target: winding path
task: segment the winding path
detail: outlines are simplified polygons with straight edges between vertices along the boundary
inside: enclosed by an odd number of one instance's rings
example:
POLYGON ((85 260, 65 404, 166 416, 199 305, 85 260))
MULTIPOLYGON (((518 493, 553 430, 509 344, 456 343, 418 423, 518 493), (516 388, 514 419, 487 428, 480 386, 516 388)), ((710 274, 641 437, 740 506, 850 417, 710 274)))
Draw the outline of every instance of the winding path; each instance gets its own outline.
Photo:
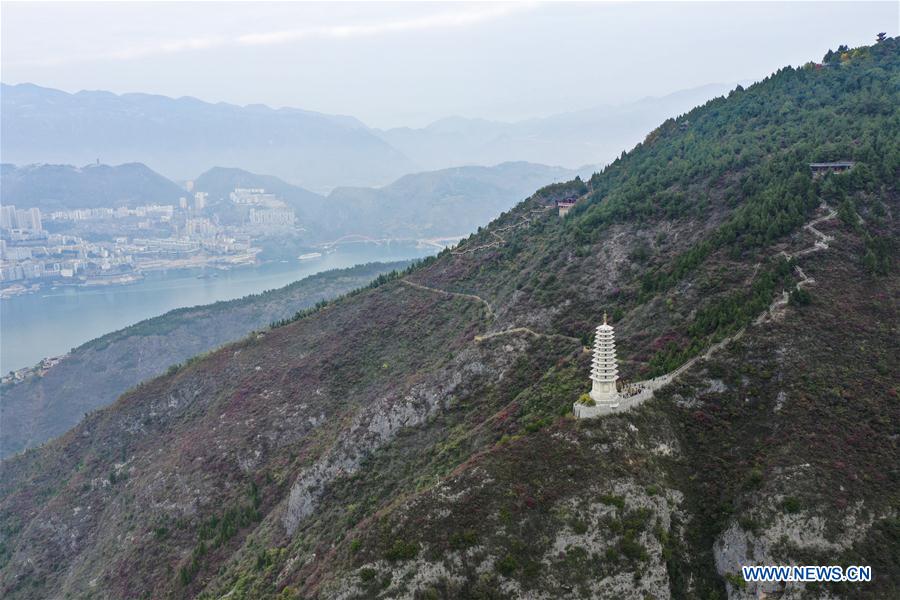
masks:
POLYGON ((828 209, 828 213, 805 224, 803 228, 807 230, 815 236, 816 240, 811 247, 798 251, 792 255, 784 251, 780 253, 788 259, 803 256, 829 248, 829 242, 833 242, 834 238, 816 229, 816 225, 829 220, 833 219, 837 216, 837 212, 831 208, 823 201, 819 207, 828 209))
MULTIPOLYGON (((824 234, 814 227, 818 224, 835 218, 838 214, 823 201, 821 207, 830 211, 826 215, 815 219, 804 225, 804 229, 810 231, 817 239, 813 245, 792 255, 784 251, 777 253, 789 259, 810 254, 829 248, 828 243, 833 241, 835 237, 824 234)), ((727 337, 713 345, 703 354, 693 358, 673 371, 651 381, 666 379, 664 383, 657 385, 654 389, 666 384, 687 370, 701 359, 708 359, 711 355, 730 343, 741 337, 745 333, 746 327, 727 337)), ((786 305, 790 299, 788 291, 783 291, 781 295, 774 300, 765 311, 754 320, 753 324, 758 325, 771 319, 775 310, 786 305)), ((795 289, 800 289, 804 286, 814 284, 815 280, 806 275, 800 265, 795 265, 795 271, 800 279, 795 285, 795 289)), ((758 269, 758 264, 753 274, 754 278, 758 269)))
MULTIPOLYGON (((476 247, 463 250, 451 250, 452 255, 459 256, 473 253, 487 248, 498 247, 507 241, 498 233, 512 230, 530 223, 533 219, 535 214, 543 213, 554 207, 550 206, 537 209, 533 209, 516 223, 495 229, 489 232, 497 240, 476 247)), ((525 334, 535 337, 567 339, 581 344, 581 339, 561 334, 549 334, 537 332, 527 327, 515 327, 506 330, 476 335, 473 340, 478 343, 500 336, 519 334, 525 334)), ((400 279, 401 283, 414 288, 447 296, 459 297, 481 303, 485 307, 489 318, 494 319, 496 315, 488 301, 477 295, 449 291, 413 282, 406 279, 400 279)))
MULTIPOLYGON (((715 353, 743 336, 746 331, 745 327, 709 347, 704 353, 692 358, 674 370, 653 379, 637 382, 630 385, 633 392, 621 400, 620 405, 609 412, 619 412, 635 407, 653 396, 653 392, 667 385, 701 360, 707 360, 715 353)), ((828 210, 827 214, 812 220, 802 227, 816 237, 814 244, 793 254, 783 251, 777 253, 789 260, 827 249, 834 238, 816 229, 816 225, 835 218, 838 214, 823 201, 820 207, 828 210)), ((515 327, 506 330, 476 335, 473 340, 478 343, 501 336, 519 334, 548 338, 561 338, 581 343, 580 339, 560 334, 547 334, 538 332, 526 327, 515 327)), ((486 309, 489 318, 494 319, 496 316, 490 304, 483 298, 477 295, 448 291, 416 283, 402 278, 401 283, 414 288, 451 297, 458 297, 481 303, 486 309)), ((786 305, 789 301, 789 293, 784 291, 753 321, 753 325, 759 325, 773 318, 776 310, 786 305)), ((451 251, 455 255, 463 255, 491 247, 497 247, 506 241, 493 230, 492 233, 498 241, 461 251, 451 251)), ((799 279, 795 286, 795 290, 816 282, 803 271, 800 266, 795 265, 795 271, 799 279)), ((509 231, 531 221, 531 216, 525 216, 517 223, 499 229, 498 231, 509 231)), ((757 262, 748 284, 755 278, 761 266, 757 262)), ((545 211, 547 208, 530 211, 532 213, 545 211)))
POLYGON ((400 282, 408 286, 418 289, 452 297, 458 297, 478 302, 482 304, 486 309, 488 316, 492 319, 496 316, 490 304, 484 299, 477 295, 464 293, 452 292, 416 283, 405 279, 401 279, 400 282))
POLYGON ((581 344, 581 339, 561 334, 550 334, 540 333, 526 327, 516 327, 511 329, 474 336, 474 341, 478 343, 486 340, 505 335, 522 333, 536 337, 553 338, 560 338, 574 341, 581 344))
POLYGON ((474 253, 481 250, 498 247, 507 242, 498 232, 503 232, 516 229, 531 222, 535 213, 542 213, 554 207, 550 206, 538 209, 532 209, 528 214, 524 216, 517 222, 506 226, 493 229, 489 232, 496 240, 476 247, 463 250, 451 250, 451 254, 455 256, 461 256, 474 253))
MULTIPOLYGON (((526 327, 515 327, 506 330, 482 334, 474 336, 474 342, 479 343, 497 337, 514 334, 527 334, 535 337, 552 338, 560 338, 574 341, 581 344, 581 339, 561 334, 548 334, 538 332, 526 327)), ((410 287, 450 297, 457 297, 480 303, 485 307, 488 317, 494 319, 496 316, 489 302, 483 298, 476 295, 456 292, 452 292, 416 283, 402 278, 400 282, 410 287)))
MULTIPOLYGON (((622 412, 638 406, 652 397, 655 391, 667 385, 695 365, 698 361, 708 359, 715 353, 744 335, 746 326, 709 347, 704 353, 689 360, 674 370, 653 379, 636 382, 625 387, 623 397, 615 407, 592 411, 582 418, 590 418, 606 414, 622 412)), ((788 260, 823 250, 829 248, 828 243, 833 241, 834 237, 825 234, 815 228, 818 224, 835 218, 838 214, 823 201, 820 207, 828 210, 827 215, 814 219, 802 227, 811 232, 817 239, 812 246, 792 254, 781 250, 777 255, 782 255, 788 260)), ((758 325, 773 319, 776 311, 788 304, 790 295, 784 290, 752 323, 758 325)), ((795 265, 795 271, 799 279, 793 289, 800 289, 807 285, 814 284, 815 280, 807 275, 799 265, 795 265)), ((758 271, 759 265, 757 263, 748 283, 754 279, 758 271)))
MULTIPOLYGON (((789 260, 815 253, 829 248, 829 242, 833 242, 835 238, 818 230, 815 226, 823 222, 834 219, 838 214, 823 201, 820 207, 828 210, 827 214, 808 222, 803 228, 811 232, 816 238, 813 245, 792 254, 782 250, 778 254, 789 260)), ((789 301, 789 292, 783 291, 781 295, 772 302, 769 307, 754 320, 754 325, 758 325, 773 319, 777 310, 787 305, 789 301)), ((795 265, 795 271, 799 279, 794 288, 799 290, 805 286, 814 284, 815 280, 807 275, 799 265, 795 265)))

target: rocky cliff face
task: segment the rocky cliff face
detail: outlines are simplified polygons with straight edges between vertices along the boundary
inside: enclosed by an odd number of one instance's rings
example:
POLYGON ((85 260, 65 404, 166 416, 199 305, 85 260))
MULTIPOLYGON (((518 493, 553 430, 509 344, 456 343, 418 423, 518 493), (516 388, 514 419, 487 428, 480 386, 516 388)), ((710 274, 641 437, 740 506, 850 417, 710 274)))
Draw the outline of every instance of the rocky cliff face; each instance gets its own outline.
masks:
POLYGON ((579 205, 563 220, 546 206, 559 187, 540 191, 453 250, 293 322, 244 339, 131 391, 51 444, 6 462, 0 487, 3 546, 0 586, 7 597, 394 598, 746 598, 765 591, 796 597, 893 597, 898 590, 896 432, 897 278, 889 250, 895 247, 898 161, 896 101, 896 40, 855 53, 841 66, 781 71, 767 81, 700 108, 652 133, 644 144, 590 181, 579 205), (693 364, 637 410, 589 421, 573 420, 570 405, 588 389, 589 334, 605 310, 613 316, 623 377, 634 380, 666 373, 729 338, 734 341, 693 364), (805 564, 869 564, 877 578, 865 587, 842 584, 766 589, 743 584, 735 570, 746 561, 805 564), (827 152, 859 161, 849 174, 813 179, 807 168, 825 114, 837 114, 827 152), (831 238, 826 249, 801 255, 817 238, 803 225, 828 215, 821 202, 840 213, 816 226, 831 238), (770 306, 790 289, 789 302, 770 306))

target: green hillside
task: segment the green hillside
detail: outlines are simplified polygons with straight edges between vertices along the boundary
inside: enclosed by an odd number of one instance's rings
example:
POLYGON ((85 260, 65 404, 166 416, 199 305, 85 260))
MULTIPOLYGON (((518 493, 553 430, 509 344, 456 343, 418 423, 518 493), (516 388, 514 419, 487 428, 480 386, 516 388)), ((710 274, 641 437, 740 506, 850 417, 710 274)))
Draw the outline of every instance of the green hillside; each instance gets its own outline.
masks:
POLYGON ((220 350, 134 389, 51 444, 4 462, 0 490, 0 589, 5 597, 144 598, 756 598, 762 592, 787 598, 891 598, 900 595, 897 436, 900 426, 896 254, 900 135, 900 40, 889 39, 872 47, 829 53, 832 63, 788 69, 661 125, 644 142, 591 179, 546 187, 450 251, 220 350), (590 354, 583 349, 605 311, 615 327, 621 376, 630 382, 688 367, 636 410, 587 421, 574 420, 571 406, 589 387, 590 354), (872 565, 873 582, 750 586, 739 577, 741 564, 872 565), (849 172, 813 177, 809 162, 854 160, 849 172), (552 201, 575 194, 582 198, 567 217, 559 218, 552 201))

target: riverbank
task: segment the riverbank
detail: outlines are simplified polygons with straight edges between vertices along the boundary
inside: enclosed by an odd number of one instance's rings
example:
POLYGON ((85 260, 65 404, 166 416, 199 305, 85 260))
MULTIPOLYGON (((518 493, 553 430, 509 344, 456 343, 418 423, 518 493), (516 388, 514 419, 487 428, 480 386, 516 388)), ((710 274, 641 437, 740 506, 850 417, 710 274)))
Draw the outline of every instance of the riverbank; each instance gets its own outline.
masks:
POLYGON ((58 356, 87 341, 173 309, 214 303, 278 288, 318 272, 373 262, 387 262, 420 258, 433 254, 436 248, 422 249, 413 244, 354 244, 341 247, 314 260, 261 263, 216 271, 216 277, 197 278, 205 273, 203 268, 165 270, 147 273, 142 280, 131 284, 92 287, 64 286, 11 297, 0 303, 0 372, 4 373, 35 365, 45 357, 58 356))
POLYGON ((257 248, 252 248, 247 252, 231 255, 210 255, 196 256, 174 259, 137 259, 134 271, 107 274, 58 277, 10 283, 0 287, 0 300, 36 293, 48 289, 52 290, 63 287, 97 287, 131 285, 145 279, 146 275, 151 272, 210 268, 220 270, 228 270, 233 268, 260 265, 257 256, 261 250, 257 248))

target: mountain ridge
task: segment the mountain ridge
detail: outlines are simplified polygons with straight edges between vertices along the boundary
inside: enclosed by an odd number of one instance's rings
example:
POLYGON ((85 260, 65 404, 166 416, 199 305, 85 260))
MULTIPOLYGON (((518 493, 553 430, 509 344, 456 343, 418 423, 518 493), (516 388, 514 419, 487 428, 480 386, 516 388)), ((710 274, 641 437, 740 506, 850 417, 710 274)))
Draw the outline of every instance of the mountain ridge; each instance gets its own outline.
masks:
POLYGON ((668 117, 678 116, 701 102, 726 93, 734 88, 734 84, 710 84, 658 97, 649 97, 619 105, 605 105, 510 122, 454 116, 441 119, 421 128, 402 127, 375 131, 384 139, 408 155, 415 156, 423 164, 432 167, 439 165, 452 166, 466 162, 489 164, 503 161, 520 160, 546 164, 560 164, 570 168, 584 164, 606 164, 641 140, 646 131, 668 117))
POLYGON ((156 94, 136 93, 121 94, 100 90, 70 93, 29 83, 3 84, 1 95, 6 118, 3 127, 3 152, 5 162, 83 164, 102 158, 105 163, 142 162, 173 179, 185 180, 216 165, 272 174, 321 195, 340 185, 378 187, 409 173, 467 165, 490 166, 505 162, 524 161, 577 168, 586 164, 604 164, 638 141, 641 132, 664 118, 677 115, 702 99, 728 91, 729 85, 712 84, 617 106, 601 106, 509 123, 449 116, 421 128, 374 129, 353 116, 328 114, 291 107, 271 108, 262 104, 237 105, 225 102, 209 102, 188 96, 173 98, 156 94), (211 140, 216 143, 201 147, 198 140, 211 140), (622 128, 626 114, 632 122, 622 128), (226 120, 230 128, 219 127, 226 120))
POLYGON ((188 194, 181 187, 140 163, 127 163, 119 165, 91 164, 80 167, 70 165, 32 164, 19 167, 10 163, 3 163, 0 167, 0 178, 4 203, 16 205, 21 208, 36 207, 46 211, 85 208, 132 206, 163 202, 177 205, 179 198, 188 194))
POLYGON ((825 67, 784 68, 764 80, 666 121, 589 181, 575 180, 543 188, 456 247, 377 284, 144 384, 51 444, 3 463, 7 474, 0 483, 0 522, 9 542, 0 563, 0 586, 12 598, 54 589, 77 596, 129 597, 144 589, 165 597, 382 598, 651 597, 750 599, 763 592, 827 598, 894 597, 900 586, 896 508, 897 348, 895 299, 900 289, 893 260, 900 165, 897 76, 900 41, 895 38, 844 53, 825 67), (589 355, 583 348, 605 311, 615 327, 622 377, 630 382, 670 371, 745 327, 745 334, 687 371, 635 411, 583 422, 570 417, 571 406, 588 388, 589 355), (745 584, 735 569, 742 564, 833 564, 872 564, 877 577, 865 585, 745 584), (823 201, 840 216, 818 226, 833 247, 795 260, 812 242, 807 228, 823 201), (763 322, 755 323, 780 292, 796 286, 798 266, 816 282, 763 322), (848 173, 812 177, 808 163, 830 158, 855 161, 848 173), (581 199, 564 219, 552 211, 554 198, 575 194, 581 199))
POLYGON ((73 94, 29 84, 3 85, 0 96, 4 118, 2 125, 2 150, 5 161, 15 163, 43 162, 85 164, 101 157, 107 163, 140 162, 173 178, 184 180, 215 165, 235 166, 273 173, 313 189, 326 189, 340 181, 369 185, 389 181, 415 169, 413 162, 372 134, 356 120, 296 109, 284 110, 252 105, 243 107, 224 103, 213 104, 186 97, 178 99, 144 94, 117 95, 110 92, 81 92, 73 94))

